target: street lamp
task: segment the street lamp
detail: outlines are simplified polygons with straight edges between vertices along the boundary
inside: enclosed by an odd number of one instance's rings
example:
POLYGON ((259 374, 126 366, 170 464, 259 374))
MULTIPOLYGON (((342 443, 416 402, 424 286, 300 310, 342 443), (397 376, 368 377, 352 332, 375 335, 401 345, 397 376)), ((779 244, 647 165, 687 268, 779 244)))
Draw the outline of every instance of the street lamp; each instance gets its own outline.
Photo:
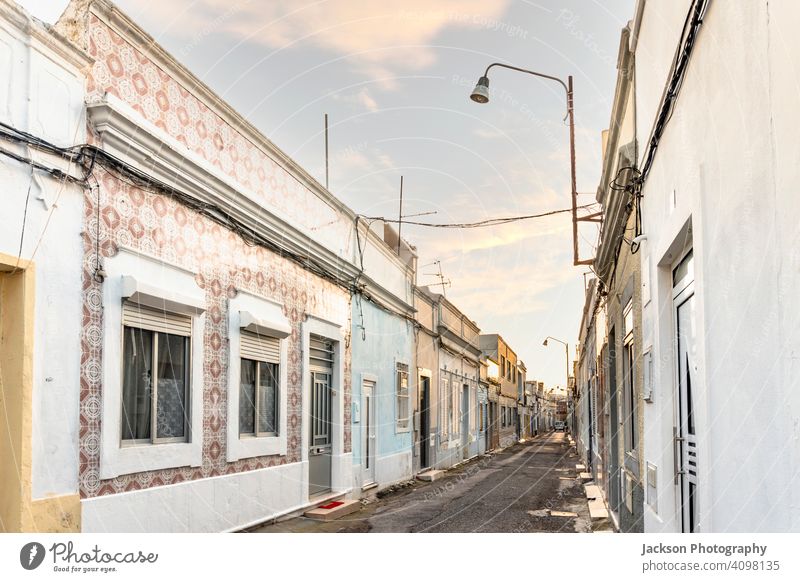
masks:
POLYGON ((579 260, 578 248, 577 221, 599 222, 602 212, 596 212, 580 218, 577 214, 577 198, 576 175, 573 94, 573 81, 572 76, 568 76, 566 84, 563 80, 556 77, 501 63, 492 63, 486 69, 484 75, 480 77, 471 94, 470 98, 477 103, 484 104, 489 101, 489 83, 488 72, 493 67, 500 67, 528 74, 558 82, 564 89, 566 93, 567 111, 565 118, 569 118, 571 179, 572 213, 573 223, 573 243, 574 265, 589 265, 593 264, 593 259, 579 260))
POLYGON ((560 343, 565 346, 566 362, 566 387, 568 392, 569 390, 569 350, 568 343, 558 339, 551 336, 548 336, 543 342, 543 346, 548 347, 548 340, 552 340, 560 343))
MULTIPOLYGON (((568 343, 553 337, 549 336, 545 338, 542 345, 546 347, 548 346, 548 340, 552 340, 562 344, 565 346, 566 362, 566 385, 567 403, 572 399, 572 395, 569 386, 569 350, 568 343)), ((569 422, 569 430, 572 434, 574 422, 569 422)))

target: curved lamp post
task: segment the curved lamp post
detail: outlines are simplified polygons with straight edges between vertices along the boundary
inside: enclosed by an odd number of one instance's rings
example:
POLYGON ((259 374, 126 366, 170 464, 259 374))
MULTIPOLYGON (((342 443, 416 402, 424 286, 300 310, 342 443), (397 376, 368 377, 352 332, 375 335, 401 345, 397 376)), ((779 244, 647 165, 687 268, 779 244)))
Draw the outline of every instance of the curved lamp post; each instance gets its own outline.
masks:
POLYGON ((484 75, 480 77, 470 97, 475 103, 486 104, 489 100, 489 70, 493 67, 500 67, 555 81, 563 87, 566 93, 566 99, 567 111, 565 119, 569 118, 570 148, 571 180, 572 214, 573 222, 573 247, 574 265, 589 265, 593 264, 593 259, 579 260, 578 248, 577 221, 599 222, 602 213, 598 212, 578 218, 577 211, 576 166, 575 150, 574 117, 572 76, 568 76, 566 83, 557 77, 548 75, 502 63, 492 63, 486 68, 484 75))
POLYGON ((565 346, 566 362, 566 382, 565 387, 568 393, 569 391, 569 350, 568 343, 558 339, 551 336, 548 336, 543 342, 542 346, 548 346, 548 340, 552 340, 562 344, 565 346))
MULTIPOLYGON (((554 337, 548 336, 543 342, 542 346, 548 346, 548 340, 552 340, 562 344, 565 346, 566 362, 566 392, 568 400, 568 403, 572 401, 573 396, 569 386, 569 348, 568 343, 554 337)), ((572 434, 573 431, 574 423, 574 419, 569 419, 571 420, 569 429, 572 434)), ((567 413, 569 417, 569 409, 567 413)))

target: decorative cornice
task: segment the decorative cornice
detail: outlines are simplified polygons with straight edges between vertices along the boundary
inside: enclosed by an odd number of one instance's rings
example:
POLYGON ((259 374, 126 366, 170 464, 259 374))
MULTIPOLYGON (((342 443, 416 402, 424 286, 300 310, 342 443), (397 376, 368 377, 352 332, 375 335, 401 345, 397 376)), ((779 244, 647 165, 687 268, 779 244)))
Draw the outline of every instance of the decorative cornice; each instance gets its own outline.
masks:
MULTIPOLYGON (((272 241, 279 248, 289 253, 311 257, 329 271, 344 279, 354 280, 360 271, 351 258, 338 255, 256 201, 256 195, 246 192, 228 176, 139 115, 128 105, 113 95, 106 95, 103 100, 87 104, 87 117, 101 138, 104 149, 168 185, 193 196, 198 200, 216 205, 244 225, 272 241)), ((365 273, 360 278, 363 294, 397 311, 412 316, 416 309, 365 273)), ((348 227, 354 226, 346 215, 348 227)))
MULTIPOLYGON (((605 214, 599 238, 595 262, 596 271, 601 280, 607 281, 613 260, 620 242, 621 231, 625 228, 624 209, 627 201, 620 191, 610 188, 610 182, 615 179, 618 168, 635 165, 635 127, 634 129, 634 145, 625 144, 620 146, 620 132, 629 103, 629 95, 632 83, 633 65, 633 54, 629 49, 630 27, 626 25, 621 34, 618 59, 618 72, 608 137, 596 199, 603 205, 605 214)), ((627 171, 625 179, 630 178, 630 171, 627 171)))
POLYGON ((337 255, 299 230, 293 225, 270 212, 251 197, 241 192, 228 177, 144 119, 119 99, 108 94, 103 101, 87 104, 87 117, 101 137, 104 149, 161 181, 202 201, 216 205, 248 227, 267 237, 284 250, 295 254, 311 256, 332 272, 346 278, 353 279, 358 271, 350 261, 337 255))

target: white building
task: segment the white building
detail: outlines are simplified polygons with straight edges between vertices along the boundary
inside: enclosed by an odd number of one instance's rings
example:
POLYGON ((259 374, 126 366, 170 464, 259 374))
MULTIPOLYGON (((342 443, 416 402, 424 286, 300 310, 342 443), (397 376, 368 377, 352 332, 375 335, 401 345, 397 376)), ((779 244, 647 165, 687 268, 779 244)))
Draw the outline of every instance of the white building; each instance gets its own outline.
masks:
POLYGON ((0 93, 0 150, 0 181, 3 185, 3 199, 0 214, 0 416, 4 421, 0 437, 0 531, 71 531, 80 525, 81 509, 78 493, 79 469, 79 387, 82 277, 80 267, 83 254, 83 187, 64 176, 82 177, 80 165, 40 148, 21 144, 16 130, 32 133, 60 147, 85 142, 84 86, 89 57, 11 3, 0 0, 0 72, 5 88, 0 93), (56 176, 43 170, 44 166, 59 169, 66 174, 56 176))
MULTIPOLYGON (((114 5, 104 0, 71 2, 54 29, 46 27, 6 0, 0 0, 1 66, 9 87, 0 97, 0 167, 6 192, 0 219, 0 370, 3 422, 0 441, 0 528, 4 531, 215 531, 239 529, 334 499, 359 497, 366 470, 363 455, 354 458, 353 440, 370 431, 354 431, 351 352, 355 327, 380 330, 380 326, 353 320, 351 293, 363 302, 363 313, 389 311, 402 329, 402 338, 378 354, 413 368, 413 250, 408 246, 398 258, 386 241, 186 69, 114 5)), ((393 451, 400 461, 383 464, 386 481, 411 476, 410 403, 413 385, 396 391, 393 371, 377 387, 385 392, 378 409, 408 433, 393 451)))
MULTIPOLYGON (((658 142, 641 194, 642 233, 647 237, 641 248, 644 357, 644 461, 646 465, 645 532, 784 532, 800 530, 800 431, 800 311, 795 304, 800 283, 800 195, 798 79, 800 75, 800 4, 793 2, 725 2, 712 0, 703 15, 676 102, 658 142)), ((639 171, 644 171, 651 137, 677 48, 683 41, 682 27, 693 1, 637 1, 629 48, 635 53, 636 119, 639 171)))

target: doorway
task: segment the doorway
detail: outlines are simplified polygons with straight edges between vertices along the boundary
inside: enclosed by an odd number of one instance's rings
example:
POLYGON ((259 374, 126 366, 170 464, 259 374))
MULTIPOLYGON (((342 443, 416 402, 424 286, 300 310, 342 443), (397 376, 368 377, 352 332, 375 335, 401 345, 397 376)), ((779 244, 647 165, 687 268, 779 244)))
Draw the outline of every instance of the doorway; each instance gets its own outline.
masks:
POLYGON ((375 405, 374 395, 375 391, 375 382, 371 381, 365 380, 362 386, 363 413, 362 434, 362 486, 366 487, 376 482, 375 459, 376 454, 375 405))
POLYGON ((427 469, 430 465, 430 381, 430 377, 421 376, 419 385, 420 387, 420 400, 419 404, 420 416, 420 425, 419 429, 420 433, 420 469, 427 469))
POLYGON ((610 451, 608 460, 609 470, 609 498, 611 511, 618 515, 620 503, 621 477, 619 464, 620 452, 620 441, 619 437, 620 423, 617 375, 616 339, 615 328, 610 329, 608 343, 608 370, 610 451))
POLYGON ((309 495, 314 496, 331 490, 332 448, 332 425, 331 421, 332 403, 332 383, 334 356, 333 342, 320 336, 311 335, 309 361, 311 389, 309 459, 309 495))
POLYGON ((699 464, 696 427, 697 369, 695 357, 696 346, 693 254, 691 249, 673 270, 673 300, 675 321, 678 387, 677 388, 678 426, 675 432, 675 452, 678 470, 676 476, 680 490, 680 499, 682 531, 689 533, 698 531, 698 474, 699 464))
POLYGON ((461 435, 462 459, 465 459, 469 457, 469 385, 464 384, 462 388, 461 409, 461 435))

